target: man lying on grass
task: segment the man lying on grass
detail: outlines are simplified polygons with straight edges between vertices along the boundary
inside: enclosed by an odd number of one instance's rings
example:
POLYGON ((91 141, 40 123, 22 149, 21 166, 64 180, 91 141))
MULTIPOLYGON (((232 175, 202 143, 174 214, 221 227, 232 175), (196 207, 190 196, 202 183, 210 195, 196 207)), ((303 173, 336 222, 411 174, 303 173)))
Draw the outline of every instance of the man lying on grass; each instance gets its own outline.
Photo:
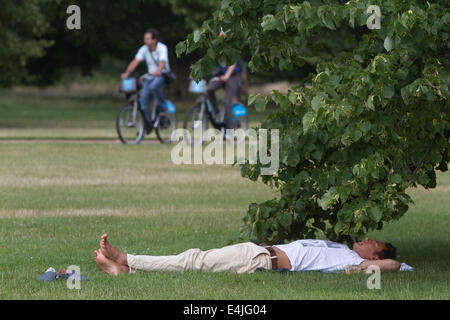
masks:
POLYGON ((370 266, 375 265, 379 267, 381 271, 399 271, 400 263, 395 260, 396 250, 391 244, 377 241, 367 238, 363 241, 355 243, 352 251, 345 245, 330 241, 320 240, 299 240, 288 244, 269 246, 262 246, 249 242, 203 251, 199 249, 190 249, 177 255, 165 256, 132 255, 121 252, 107 241, 107 234, 103 234, 100 241, 100 248, 94 251, 95 261, 98 267, 108 274, 117 275, 121 273, 132 273, 136 271, 206 271, 215 272, 226 271, 239 273, 252 272, 259 268, 270 269, 288 269, 292 271, 317 271, 332 272, 345 270, 346 266, 357 266, 356 271, 366 270, 370 266))

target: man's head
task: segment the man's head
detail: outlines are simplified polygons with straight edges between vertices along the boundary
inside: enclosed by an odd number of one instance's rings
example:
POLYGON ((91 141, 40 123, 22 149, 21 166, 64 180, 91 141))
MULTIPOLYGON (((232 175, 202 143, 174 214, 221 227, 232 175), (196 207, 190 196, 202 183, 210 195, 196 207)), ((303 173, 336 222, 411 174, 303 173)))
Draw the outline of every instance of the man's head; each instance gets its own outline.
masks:
POLYGON ((144 42, 148 47, 152 47, 156 45, 159 39, 159 32, 155 29, 149 29, 145 32, 144 37, 144 42))
POLYGON ((385 243, 367 238, 360 242, 354 242, 353 249, 361 258, 371 260, 396 259, 396 249, 393 245, 389 243, 385 243))

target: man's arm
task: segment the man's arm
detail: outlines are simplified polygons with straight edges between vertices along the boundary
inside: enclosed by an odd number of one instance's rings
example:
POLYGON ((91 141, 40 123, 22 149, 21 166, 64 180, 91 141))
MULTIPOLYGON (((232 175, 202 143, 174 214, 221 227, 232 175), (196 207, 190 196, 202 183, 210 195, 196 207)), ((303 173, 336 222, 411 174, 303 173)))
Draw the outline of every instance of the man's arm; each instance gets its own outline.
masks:
POLYGON ((127 78, 130 73, 134 71, 137 66, 138 66, 141 61, 139 59, 135 58, 135 59, 131 61, 126 70, 126 72, 121 75, 122 79, 123 79, 127 78))
POLYGON ((160 61, 158 65, 158 69, 153 73, 153 76, 157 77, 162 75, 161 74, 162 70, 163 70, 166 63, 166 61, 162 60, 164 61, 160 61))
POLYGON ((236 67, 236 64, 231 65, 233 66, 228 67, 228 68, 225 74, 220 77, 220 81, 221 80, 225 82, 230 78, 236 67))
POLYGON ((362 271, 366 271, 369 267, 374 265, 379 267, 381 272, 391 272, 398 271, 400 268, 401 263, 397 261, 392 259, 383 259, 381 260, 366 260, 362 262, 359 266, 360 267, 362 271))

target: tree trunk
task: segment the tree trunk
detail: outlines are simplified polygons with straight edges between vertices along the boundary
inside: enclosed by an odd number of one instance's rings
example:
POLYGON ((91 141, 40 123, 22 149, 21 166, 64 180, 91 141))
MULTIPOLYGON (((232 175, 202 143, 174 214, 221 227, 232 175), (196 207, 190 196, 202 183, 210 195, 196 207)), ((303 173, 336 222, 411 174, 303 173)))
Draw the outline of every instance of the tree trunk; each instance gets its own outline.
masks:
POLYGON ((66 68, 65 71, 65 76, 64 81, 65 89, 66 93, 70 93, 71 89, 72 79, 73 75, 73 71, 72 68, 66 68))
POLYGON ((196 60, 192 58, 188 58, 186 57, 177 62, 173 69, 174 73, 176 74, 177 78, 174 84, 173 92, 175 100, 185 100, 188 96, 189 92, 190 76, 190 67, 196 60))

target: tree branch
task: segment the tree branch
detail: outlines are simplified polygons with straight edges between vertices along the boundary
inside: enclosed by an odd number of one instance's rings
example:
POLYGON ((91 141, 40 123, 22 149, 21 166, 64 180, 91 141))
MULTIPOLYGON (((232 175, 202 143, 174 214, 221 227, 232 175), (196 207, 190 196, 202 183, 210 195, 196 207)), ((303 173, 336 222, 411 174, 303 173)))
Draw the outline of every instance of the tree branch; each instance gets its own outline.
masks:
POLYGON ((416 165, 416 167, 411 176, 408 180, 408 184, 410 183, 417 173, 418 170, 422 167, 425 160, 431 150, 436 138, 436 135, 428 146, 426 151, 424 155, 416 165))

